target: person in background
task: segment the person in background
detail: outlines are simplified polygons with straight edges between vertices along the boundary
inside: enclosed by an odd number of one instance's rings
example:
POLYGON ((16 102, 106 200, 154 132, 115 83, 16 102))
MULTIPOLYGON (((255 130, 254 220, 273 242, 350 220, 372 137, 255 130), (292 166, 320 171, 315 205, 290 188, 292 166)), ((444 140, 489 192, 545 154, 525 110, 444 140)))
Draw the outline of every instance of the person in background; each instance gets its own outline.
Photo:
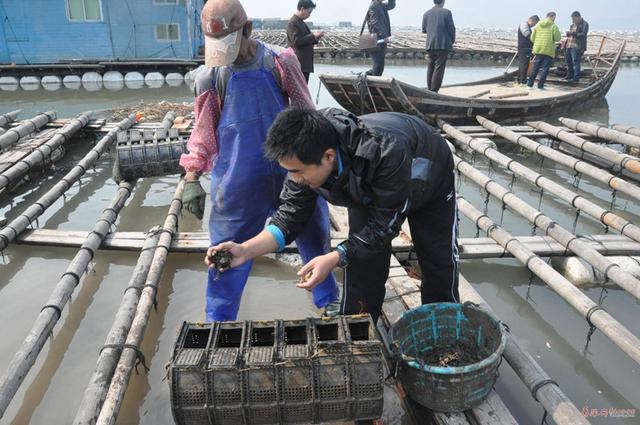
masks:
POLYGON ((386 112, 357 116, 337 108, 331 108, 318 111, 289 108, 280 114, 271 128, 265 146, 265 154, 270 159, 279 162, 289 173, 281 198, 281 204, 267 228, 256 237, 242 244, 225 243, 209 248, 209 256, 220 250, 230 251, 234 257, 230 267, 237 267, 262 254, 280 250, 304 228, 319 197, 348 209, 349 235, 333 252, 317 257, 305 265, 297 274, 309 277, 297 286, 308 290, 324 280, 337 267, 344 268, 344 287, 341 309, 342 314, 370 314, 375 322, 380 315, 385 295, 385 285, 389 272, 392 240, 397 237, 404 221, 408 220, 422 275, 421 300, 423 304, 441 302, 459 303, 458 279, 457 215, 453 156, 447 144, 438 131, 419 118, 402 113, 386 112))
POLYGON ((314 2, 310 0, 299 0, 297 6, 297 10, 288 22, 287 31, 287 40, 288 46, 293 48, 300 63, 303 74, 308 84, 310 73, 314 72, 314 47, 324 35, 324 32, 311 32, 309 28, 304 21, 310 17, 316 6, 314 2))
POLYGON ((531 41, 530 37, 532 32, 532 28, 539 23, 540 19, 537 15, 532 15, 529 19, 521 24, 518 29, 518 53, 517 51, 519 68, 518 79, 518 84, 523 87, 527 84, 528 70, 532 54, 533 43, 531 41))
POLYGON ((427 34, 426 48, 429 61, 427 73, 427 87, 429 91, 438 92, 442 84, 449 52, 453 50, 453 45, 455 42, 456 31, 451 11, 444 8, 445 0, 434 0, 434 7, 429 10, 423 15, 422 28, 422 32, 427 34))
POLYGON ((540 72, 540 78, 538 82, 538 89, 543 90, 551 65, 556 54, 556 44, 560 42, 561 38, 561 34, 559 29, 555 22, 556 16, 556 12, 550 12, 545 16, 547 17, 532 29, 531 39, 533 46, 532 52, 535 56, 535 59, 533 68, 527 84, 529 89, 533 89, 534 82, 540 72))
POLYGON ((384 73, 385 61, 387 48, 387 44, 390 40, 391 34, 391 26, 388 11, 394 9, 396 5, 396 0, 388 0, 384 3, 383 0, 372 0, 368 10, 366 20, 368 29, 371 34, 377 34, 378 44, 378 49, 370 52, 373 62, 373 68, 365 72, 367 75, 380 76, 384 73))
POLYGON ((578 82, 581 77, 581 64, 583 55, 587 48, 587 37, 589 30, 589 26, 588 22, 584 20, 579 11, 574 11, 571 16, 573 22, 570 29, 567 33, 566 50, 567 74, 565 79, 574 82, 578 82))
MULTIPOLYGON (((206 194, 198 180, 202 173, 211 171, 211 195, 212 207, 209 222, 210 242, 212 246, 227 241, 243 242, 257 235, 264 227, 266 220, 277 208, 286 173, 278 164, 264 159, 263 146, 268 130, 278 114, 290 104, 308 108, 314 107, 298 61, 292 48, 278 53, 261 42, 251 38, 252 26, 239 0, 209 0, 204 6, 201 17, 205 41, 205 67, 197 74, 195 84, 195 112, 196 124, 187 144, 189 153, 181 156, 180 163, 186 171, 184 178, 186 182, 182 199, 184 209, 202 219, 206 194)), ((221 275, 214 269, 209 270, 206 298, 206 321, 236 321, 243 291, 253 263, 248 261, 243 266, 221 275)), ((329 220, 327 203, 322 201, 313 206, 313 218, 295 240, 304 262, 329 252, 329 220)), ((328 276, 313 292, 314 303, 319 308, 329 305, 338 298, 338 288, 332 276, 328 276)))

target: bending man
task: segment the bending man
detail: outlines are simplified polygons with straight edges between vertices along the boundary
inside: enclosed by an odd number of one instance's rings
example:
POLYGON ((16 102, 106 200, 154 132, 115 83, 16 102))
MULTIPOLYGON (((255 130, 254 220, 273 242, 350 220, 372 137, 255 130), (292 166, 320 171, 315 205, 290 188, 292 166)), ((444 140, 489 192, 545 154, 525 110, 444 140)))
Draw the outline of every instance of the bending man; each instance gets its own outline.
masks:
POLYGON ((384 298, 391 251, 391 241, 398 235, 403 221, 408 219, 422 274, 422 303, 443 302, 458 302, 458 271, 457 216, 452 155, 444 139, 431 127, 418 118, 398 113, 377 113, 358 117, 337 108, 314 111, 291 108, 280 114, 269 132, 265 151, 268 158, 279 162, 289 173, 281 198, 282 203, 268 227, 256 237, 242 244, 224 243, 210 248, 209 255, 219 250, 230 250, 234 257, 231 267, 237 267, 257 256, 281 249, 303 229, 312 215, 319 196, 334 204, 348 207, 350 236, 334 252, 316 257, 300 270, 300 276, 311 276, 298 287, 310 289, 323 282, 335 267, 345 267, 345 281, 341 309, 342 314, 369 313, 375 321, 379 317, 384 298))

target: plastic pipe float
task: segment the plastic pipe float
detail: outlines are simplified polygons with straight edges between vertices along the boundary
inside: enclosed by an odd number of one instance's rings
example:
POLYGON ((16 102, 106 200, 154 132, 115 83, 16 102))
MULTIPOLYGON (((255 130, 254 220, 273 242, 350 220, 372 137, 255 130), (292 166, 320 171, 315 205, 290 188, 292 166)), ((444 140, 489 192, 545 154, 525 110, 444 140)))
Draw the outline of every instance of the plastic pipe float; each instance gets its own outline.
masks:
POLYGON ((635 157, 617 152, 609 148, 586 140, 573 134, 559 127, 553 126, 544 122, 527 122, 528 125, 581 150, 600 157, 612 163, 635 173, 640 173, 639 163, 639 159, 635 157))
POLYGON ((58 129, 48 141, 34 149, 31 153, 0 174, 0 194, 5 188, 9 188, 17 182, 34 167, 44 162, 46 158, 50 157, 52 153, 62 145, 71 139, 75 134, 89 123, 91 116, 91 112, 85 112, 59 130, 58 129))
POLYGON ((576 131, 588 134, 610 141, 637 148, 640 147, 640 137, 604 127, 573 119, 565 118, 560 117, 559 120, 563 125, 576 131))
MULTIPOLYGON (((593 178, 615 190, 617 190, 630 196, 637 200, 640 200, 640 187, 619 178, 604 170, 590 164, 585 161, 578 160, 549 147, 543 145, 530 139, 519 135, 483 117, 476 117, 480 124, 495 134, 534 152, 539 155, 552 160, 593 178)), ((640 161, 632 160, 628 160, 625 168, 635 170, 636 173, 640 173, 640 161)))
MULTIPOLYGON (((507 331, 507 344, 503 354, 506 360, 530 391, 532 395, 545 409, 557 424, 564 425, 590 424, 584 416, 551 378, 540 366, 511 333, 507 331)), ((483 309, 497 317, 493 310, 467 280, 464 276, 459 275, 459 291, 462 300, 472 302, 479 305, 483 309)))
POLYGON ((583 259, 640 301, 640 280, 624 270, 618 265, 610 261, 575 235, 565 229, 546 215, 529 205, 517 196, 458 157, 454 155, 454 161, 456 169, 495 197, 503 202, 533 224, 545 231, 546 234, 583 259))
POLYGON ((84 243, 55 287, 49 299, 40 312, 30 332, 0 378, 0 418, 2 417, 18 389, 34 363, 62 314, 64 308, 82 277, 88 265, 118 217, 119 212, 124 206, 131 193, 134 182, 122 182, 119 186, 117 193, 110 205, 102 214, 87 237, 84 243))
POLYGON ((139 357, 139 348, 145 333, 151 311, 155 301, 158 287, 172 241, 178 226, 178 215, 183 207, 181 199, 184 188, 184 180, 180 179, 161 232, 160 239, 156 248, 149 272, 141 293, 131 328, 128 333, 126 341, 104 402, 97 420, 97 425, 115 424, 136 361, 139 357))
POLYGON ((599 206, 573 191, 568 189, 521 164, 488 145, 485 141, 471 137, 443 121, 439 120, 438 124, 446 134, 464 146, 468 147, 486 156, 515 174, 525 179, 537 187, 541 188, 555 195, 569 204, 603 223, 619 231, 626 236, 640 242, 640 228, 622 217, 599 206))
POLYGON ((462 197, 458 197, 458 207, 460 211, 508 251, 538 277, 547 284, 587 320, 587 322, 597 328, 636 362, 640 364, 640 340, 601 307, 589 298, 541 258, 533 253, 500 226, 474 207, 462 197))
POLYGON ((640 128, 632 127, 633 126, 618 125, 614 125, 613 128, 616 131, 640 137, 640 128))
POLYGON ((23 110, 14 110, 16 111, 12 111, 5 114, 0 115, 0 127, 6 126, 7 125, 15 121, 17 117, 22 111, 23 110))
POLYGON ((94 424, 99 413, 121 354, 128 333, 131 327, 143 287, 151 267, 153 258, 160 238, 159 228, 154 228, 147 235, 132 276, 126 289, 106 340, 105 344, 100 352, 95 369, 90 379, 73 423, 75 425, 85 425, 94 424))
POLYGON ((40 114, 31 119, 25 121, 21 124, 8 130, 4 134, 0 136, 0 151, 3 151, 17 143, 23 137, 38 130, 50 122, 56 119, 56 113, 53 111, 49 111, 42 114, 40 114))
POLYGON ((117 126, 106 134, 83 158, 80 162, 76 165, 55 185, 24 212, 4 228, 0 232, 0 251, 4 250, 21 233, 48 208, 68 190, 97 160, 111 145, 115 139, 118 131, 123 131, 132 126, 135 122, 135 115, 131 115, 120 122, 117 126))

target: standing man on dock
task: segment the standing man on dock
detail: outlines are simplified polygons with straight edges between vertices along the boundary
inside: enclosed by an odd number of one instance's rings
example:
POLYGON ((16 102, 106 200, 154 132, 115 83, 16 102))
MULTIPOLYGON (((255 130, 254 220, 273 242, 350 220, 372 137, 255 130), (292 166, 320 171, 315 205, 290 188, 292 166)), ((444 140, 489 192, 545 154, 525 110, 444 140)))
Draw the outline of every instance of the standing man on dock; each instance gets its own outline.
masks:
POLYGON ((572 20, 572 24, 569 31, 567 32, 566 49, 567 74, 565 79, 574 82, 578 82, 581 77, 581 64, 583 55, 587 48, 587 37, 589 30, 589 23, 583 19, 579 11, 574 11, 571 16, 572 20))
POLYGON ((368 75, 381 76, 384 71, 387 46, 391 36, 391 28, 389 15, 388 11, 394 9, 396 5, 396 0, 388 0, 385 2, 382 0, 372 0, 366 15, 366 21, 368 29, 371 34, 377 34, 378 44, 378 48, 370 52, 373 62, 373 68, 365 72, 368 75))
MULTIPOLYGON (((295 54, 291 49, 277 53, 266 45, 251 38, 252 24, 239 0, 209 0, 202 10, 202 25, 205 36, 205 69, 198 73, 195 83, 195 107, 196 125, 188 143, 189 153, 181 157, 180 164, 186 169, 183 203, 185 209, 202 219, 206 194, 200 185, 199 178, 203 172, 211 171, 211 193, 212 209, 209 221, 210 244, 215 245, 227 241, 243 242, 257 235, 263 228, 266 220, 277 208, 286 173, 277 163, 269 161, 263 156, 263 147, 267 132, 277 115, 290 104, 313 109, 313 103, 295 54)), ((217 270, 210 269, 206 295, 206 320, 211 321, 227 321, 236 320, 242 294, 252 266, 251 261, 219 277, 217 270)), ((329 248, 329 221, 327 203, 321 200, 312 207, 312 218, 295 240, 304 261, 308 261, 327 252, 329 248)), ((338 289, 332 276, 327 276, 313 292, 314 302, 318 308, 325 307, 337 299, 338 289)))
POLYGON ((408 219, 422 274, 421 303, 446 302, 459 302, 458 276, 457 217, 453 156, 446 142, 435 129, 416 117, 394 112, 376 113, 358 117, 340 109, 326 109, 317 111, 289 108, 278 116, 269 132, 265 148, 267 158, 279 162, 289 173, 281 198, 281 204, 265 231, 243 244, 225 243, 210 248, 209 255, 219 250, 230 250, 233 256, 232 267, 237 267, 258 256, 280 250, 306 226, 319 196, 334 204, 348 207, 349 237, 331 253, 314 258, 300 270, 299 275, 309 278, 298 287, 310 290, 329 276, 334 268, 343 267, 345 272, 341 314, 369 313, 375 322, 380 315, 385 293, 385 283, 388 277, 392 240, 398 235, 404 220, 408 219))
POLYGON ((445 0, 434 0, 434 7, 429 10, 423 15, 422 28, 422 33, 427 34, 426 48, 429 61, 427 75, 427 87, 429 91, 438 92, 442 84, 449 52, 453 50, 453 44, 455 43, 456 31, 451 11, 444 8, 445 0))
POLYGON ((310 75, 314 70, 314 47, 324 35, 324 32, 311 32, 309 28, 304 21, 310 17, 316 6, 314 2, 310 0, 298 0, 297 10, 288 22, 287 31, 287 40, 288 46, 293 48, 300 63, 303 74, 307 83, 308 83, 310 75))
POLYGON ((556 12, 548 12, 546 18, 533 28, 531 38, 533 45, 532 53, 535 55, 535 59, 533 69, 528 81, 528 86, 531 90, 540 71, 540 78, 537 86, 539 90, 544 90, 544 86, 551 66, 556 54, 556 45, 561 41, 561 34, 559 29, 555 22, 556 16, 556 12))
POLYGON ((518 29, 518 52, 517 52, 519 68, 518 79, 518 84, 522 87, 526 86, 529 66, 531 60, 533 44, 530 37, 532 32, 532 28, 539 23, 540 19, 537 15, 532 15, 529 19, 521 24, 518 29))

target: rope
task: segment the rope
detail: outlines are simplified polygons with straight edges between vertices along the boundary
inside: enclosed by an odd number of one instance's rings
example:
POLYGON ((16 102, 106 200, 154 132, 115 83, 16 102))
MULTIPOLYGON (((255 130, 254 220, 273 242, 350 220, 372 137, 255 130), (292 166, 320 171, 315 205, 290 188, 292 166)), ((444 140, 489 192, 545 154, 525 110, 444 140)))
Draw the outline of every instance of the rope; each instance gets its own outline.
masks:
POLYGON ((113 349, 118 350, 121 352, 126 348, 133 350, 136 354, 136 362, 134 368, 139 376, 138 366, 142 365, 146 374, 150 370, 146 363, 146 360, 144 354, 136 345, 130 344, 106 344, 98 351, 100 356, 105 349, 113 349))

